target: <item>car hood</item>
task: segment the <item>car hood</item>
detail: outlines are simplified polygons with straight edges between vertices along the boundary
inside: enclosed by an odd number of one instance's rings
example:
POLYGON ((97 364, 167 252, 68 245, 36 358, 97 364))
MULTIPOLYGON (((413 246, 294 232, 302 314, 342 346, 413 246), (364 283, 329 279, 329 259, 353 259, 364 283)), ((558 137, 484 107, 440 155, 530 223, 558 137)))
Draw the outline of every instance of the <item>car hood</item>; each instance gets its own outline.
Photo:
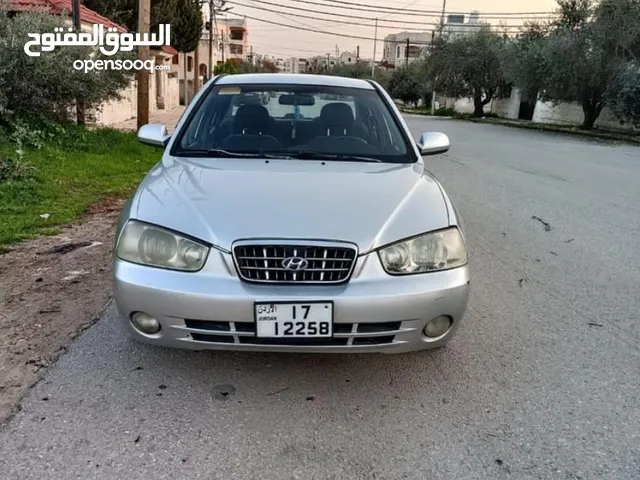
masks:
POLYGON ((230 159, 176 159, 166 155, 164 160, 150 171, 140 185, 131 204, 130 217, 162 226, 196 237, 229 251, 233 242, 240 239, 271 238, 347 241, 356 243, 361 253, 413 235, 449 226, 449 218, 443 194, 437 182, 425 172, 422 164, 386 164, 298 160, 230 159))

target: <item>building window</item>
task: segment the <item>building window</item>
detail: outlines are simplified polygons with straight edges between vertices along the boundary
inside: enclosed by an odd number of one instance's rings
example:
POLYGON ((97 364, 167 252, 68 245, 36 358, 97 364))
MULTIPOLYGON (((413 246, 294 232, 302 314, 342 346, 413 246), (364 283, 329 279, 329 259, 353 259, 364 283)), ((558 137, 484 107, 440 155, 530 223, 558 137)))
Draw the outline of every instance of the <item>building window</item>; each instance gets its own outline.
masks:
POLYGON ((230 39, 233 40, 243 40, 244 36, 244 31, 240 29, 231 29, 230 34, 230 39))
POLYGON ((401 57, 401 47, 402 46, 398 45, 396 51, 396 57, 401 57))
POLYGON ((177 65, 179 65, 179 55, 173 55, 172 60, 172 64, 177 65))
POLYGON ((242 45, 234 44, 230 44, 229 49, 230 47, 230 53, 234 55, 242 55, 243 53, 243 47, 242 45))
POLYGON ((421 53, 421 47, 413 45, 409 46, 409 57, 414 58, 420 57, 421 53))
POLYGON ((187 57, 187 71, 190 72, 193 70, 193 58, 191 57, 187 57))

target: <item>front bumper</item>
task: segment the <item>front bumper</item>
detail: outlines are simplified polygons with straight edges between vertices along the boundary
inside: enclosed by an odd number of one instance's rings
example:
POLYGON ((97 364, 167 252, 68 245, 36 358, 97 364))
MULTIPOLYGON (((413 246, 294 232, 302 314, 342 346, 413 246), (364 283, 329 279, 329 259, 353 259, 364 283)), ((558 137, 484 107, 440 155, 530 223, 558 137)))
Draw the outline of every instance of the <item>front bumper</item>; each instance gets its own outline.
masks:
POLYGON ((459 327, 466 307, 469 293, 468 266, 448 271, 400 277, 386 275, 375 253, 358 257, 350 282, 342 285, 320 285, 306 286, 245 283, 238 278, 231 256, 213 249, 204 268, 198 273, 185 273, 142 266, 114 259, 114 296, 121 317, 134 337, 149 343, 170 347, 199 350, 210 349, 217 350, 340 353, 363 352, 398 353, 439 347, 448 343, 459 327), (275 301, 334 301, 334 336, 331 340, 277 342, 255 338, 254 305, 256 301, 270 302, 275 301), (157 335, 146 335, 136 330, 129 319, 134 312, 144 312, 158 319, 163 327, 157 335), (452 318, 452 327, 442 336, 432 340, 421 333, 428 321, 443 314, 452 318))

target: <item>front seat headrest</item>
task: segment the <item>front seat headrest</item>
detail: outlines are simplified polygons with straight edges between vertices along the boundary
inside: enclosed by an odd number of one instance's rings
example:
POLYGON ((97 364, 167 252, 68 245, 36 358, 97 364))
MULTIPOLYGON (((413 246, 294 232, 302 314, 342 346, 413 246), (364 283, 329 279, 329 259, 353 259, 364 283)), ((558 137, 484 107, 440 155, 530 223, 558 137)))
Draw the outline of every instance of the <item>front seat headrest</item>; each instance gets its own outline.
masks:
POLYGON ((267 109, 263 106, 259 105, 253 105, 249 104, 240 106, 235 114, 234 123, 235 131, 238 133, 264 133, 269 127, 270 116, 267 109))
POLYGON ((346 134, 346 130, 351 128, 355 120, 354 117, 352 108, 346 103, 331 103, 324 106, 321 111, 320 117, 323 127, 330 129, 342 129, 346 134))

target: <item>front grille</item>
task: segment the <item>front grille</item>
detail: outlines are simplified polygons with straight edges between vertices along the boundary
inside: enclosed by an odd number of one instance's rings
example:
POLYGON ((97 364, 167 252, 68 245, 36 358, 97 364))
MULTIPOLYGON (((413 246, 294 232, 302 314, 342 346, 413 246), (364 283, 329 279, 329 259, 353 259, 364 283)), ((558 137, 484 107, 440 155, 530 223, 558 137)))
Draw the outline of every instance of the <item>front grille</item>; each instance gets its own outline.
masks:
POLYGON ((371 346, 392 344, 395 340, 395 334, 401 332, 401 322, 371 323, 363 323, 351 324, 337 323, 333 325, 333 338, 259 338, 255 336, 255 322, 237 322, 209 321, 185 319, 185 325, 190 332, 192 339, 199 342, 237 344, 246 345, 287 346, 371 346))
POLYGON ((232 249, 240 277, 245 281, 254 282, 285 283, 311 283, 322 284, 347 282, 351 274, 357 254, 356 246, 346 245, 335 245, 275 244, 257 244, 237 245, 232 249), (306 263, 305 269, 293 270, 284 267, 283 261, 288 258, 304 259, 306 263))

